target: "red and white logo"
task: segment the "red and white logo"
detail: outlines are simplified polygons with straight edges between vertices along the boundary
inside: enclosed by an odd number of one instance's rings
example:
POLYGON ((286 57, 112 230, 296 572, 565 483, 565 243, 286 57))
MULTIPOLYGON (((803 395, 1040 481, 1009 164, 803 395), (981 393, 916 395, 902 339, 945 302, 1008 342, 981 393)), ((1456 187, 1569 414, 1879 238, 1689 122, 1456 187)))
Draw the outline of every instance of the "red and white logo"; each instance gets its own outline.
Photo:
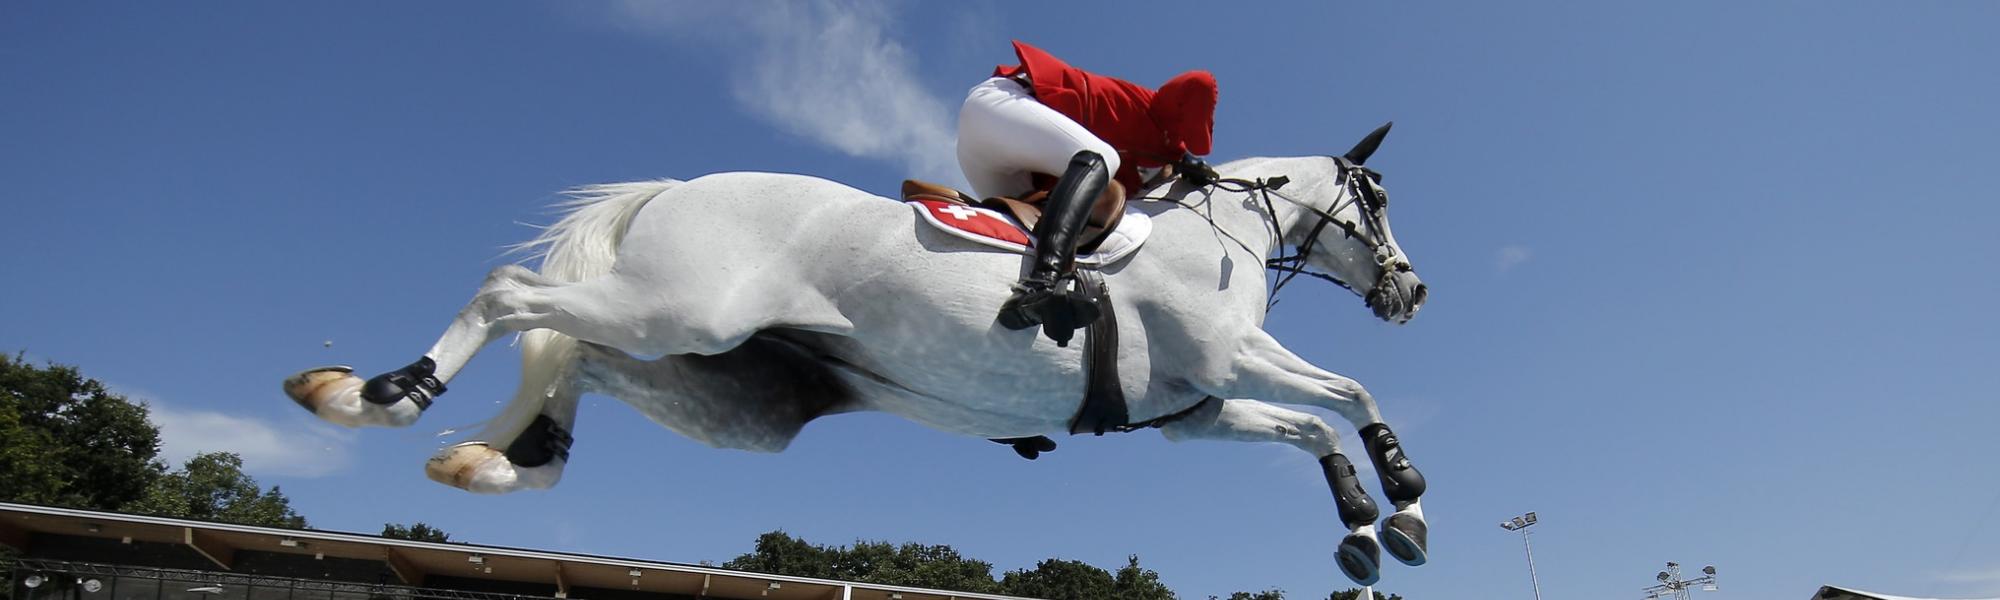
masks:
MULTIPOLYGON (((963 205, 937 200, 917 199, 908 201, 929 224, 946 233, 982 245, 1018 253, 1026 253, 1031 245, 1029 234, 1010 216, 990 209, 963 205)), ((1105 265, 1115 263, 1134 253, 1151 233, 1151 219, 1135 206, 1129 204, 1119 227, 1102 242, 1094 253, 1077 257, 1077 263, 1085 265, 1105 265)))
POLYGON ((950 232, 981 243, 1002 242, 1007 249, 1018 250, 1028 247, 1030 240, 1019 225, 1009 217, 988 209, 966 206, 937 200, 919 199, 910 202, 921 207, 928 220, 950 232))

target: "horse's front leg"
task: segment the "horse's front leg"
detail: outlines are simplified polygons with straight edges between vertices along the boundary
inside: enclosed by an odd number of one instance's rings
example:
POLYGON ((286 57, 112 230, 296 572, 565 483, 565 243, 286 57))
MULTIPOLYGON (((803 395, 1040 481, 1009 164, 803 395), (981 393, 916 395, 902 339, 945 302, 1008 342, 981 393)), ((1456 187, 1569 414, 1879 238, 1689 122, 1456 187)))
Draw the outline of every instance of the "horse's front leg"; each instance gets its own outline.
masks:
POLYGON ((1335 497, 1339 516, 1349 532, 1340 544, 1337 562, 1343 573, 1361 585, 1371 585, 1379 579, 1380 569, 1379 547, 1373 523, 1380 511, 1362 488, 1354 467, 1338 449, 1339 435, 1317 416, 1253 400, 1222 399, 1210 397, 1183 417, 1162 426, 1162 434, 1176 442, 1195 439, 1253 442, 1276 442, 1291 445, 1317 458, 1335 497))
POLYGON ((540 291, 560 285, 516 264, 493 269, 480 289, 430 351, 408 366, 363 381, 347 367, 322 367, 301 372, 285 380, 284 391, 297 403, 325 420, 350 427, 365 426, 403 427, 412 424, 440 393, 444 393, 446 384, 483 346, 515 327, 506 327, 503 320, 555 310, 540 291))
POLYGON ((1254 398, 1280 403, 1325 407, 1343 416, 1357 428, 1384 492, 1398 511, 1383 523, 1385 545, 1390 554, 1406 564, 1419 565, 1427 561, 1427 530, 1419 500, 1426 487, 1425 480, 1401 449, 1399 440, 1382 418, 1373 396, 1356 381, 1320 368, 1293 354, 1262 330, 1253 330, 1239 345, 1227 376, 1220 377, 1208 392, 1219 397, 1254 398))

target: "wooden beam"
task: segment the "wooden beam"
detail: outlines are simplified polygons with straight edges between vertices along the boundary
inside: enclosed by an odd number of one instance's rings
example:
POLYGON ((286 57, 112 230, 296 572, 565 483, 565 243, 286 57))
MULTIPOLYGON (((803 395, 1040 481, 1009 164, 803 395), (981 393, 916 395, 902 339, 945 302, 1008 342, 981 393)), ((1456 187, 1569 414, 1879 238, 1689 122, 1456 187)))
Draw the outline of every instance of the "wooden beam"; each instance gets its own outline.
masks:
POLYGON ((564 563, 557 561, 554 564, 554 573, 557 590, 556 595, 557 598, 568 598, 569 589, 566 579, 564 569, 564 563))
POLYGON ((712 574, 704 574, 703 577, 701 591, 697 594, 696 598, 707 598, 710 588, 712 574))
POLYGON ((183 543, 224 570, 230 570, 235 548, 215 537, 191 528, 183 528, 183 543))
POLYGON ((390 569, 404 585, 413 586, 421 586, 427 574, 410 561, 393 547, 383 547, 383 559, 390 569))
POLYGON ((0 545, 7 546, 24 553, 27 551, 31 533, 27 530, 5 522, 0 522, 0 545))

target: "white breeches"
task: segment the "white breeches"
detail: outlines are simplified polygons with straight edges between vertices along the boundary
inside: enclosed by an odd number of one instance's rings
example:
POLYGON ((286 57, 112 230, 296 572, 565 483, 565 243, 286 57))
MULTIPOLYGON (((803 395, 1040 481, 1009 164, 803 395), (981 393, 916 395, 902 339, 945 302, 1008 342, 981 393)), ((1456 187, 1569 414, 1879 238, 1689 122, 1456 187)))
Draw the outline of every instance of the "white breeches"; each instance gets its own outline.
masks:
POLYGON ((1039 102, 1019 82, 995 76, 975 86, 970 90, 959 114, 957 156, 964 175, 977 197, 1019 196, 1032 188, 1030 173, 1039 172, 1059 176, 1066 171, 1070 158, 1080 151, 1089 150, 1103 156, 1109 173, 1118 173, 1120 157, 1114 148, 1068 117, 1039 102))

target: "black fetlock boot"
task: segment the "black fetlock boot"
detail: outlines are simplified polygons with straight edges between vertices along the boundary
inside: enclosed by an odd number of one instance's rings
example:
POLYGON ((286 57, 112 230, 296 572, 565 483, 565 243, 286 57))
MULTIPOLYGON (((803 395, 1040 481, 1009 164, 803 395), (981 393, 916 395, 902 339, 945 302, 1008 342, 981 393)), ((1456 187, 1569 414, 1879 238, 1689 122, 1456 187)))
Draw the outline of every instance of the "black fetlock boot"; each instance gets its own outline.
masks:
POLYGON ((1093 322, 1100 314, 1094 300, 1073 294, 1069 288, 1076 251, 1084 227, 1095 202, 1110 181, 1110 175, 1101 156, 1094 152, 1083 151, 1076 154, 1048 197, 1041 216, 1034 229, 1035 251, 1030 273, 1014 286, 1014 293, 1002 306, 998 320, 1003 327, 1016 330, 1046 323, 1045 331, 1059 342, 1069 341, 1070 333, 1093 322))

